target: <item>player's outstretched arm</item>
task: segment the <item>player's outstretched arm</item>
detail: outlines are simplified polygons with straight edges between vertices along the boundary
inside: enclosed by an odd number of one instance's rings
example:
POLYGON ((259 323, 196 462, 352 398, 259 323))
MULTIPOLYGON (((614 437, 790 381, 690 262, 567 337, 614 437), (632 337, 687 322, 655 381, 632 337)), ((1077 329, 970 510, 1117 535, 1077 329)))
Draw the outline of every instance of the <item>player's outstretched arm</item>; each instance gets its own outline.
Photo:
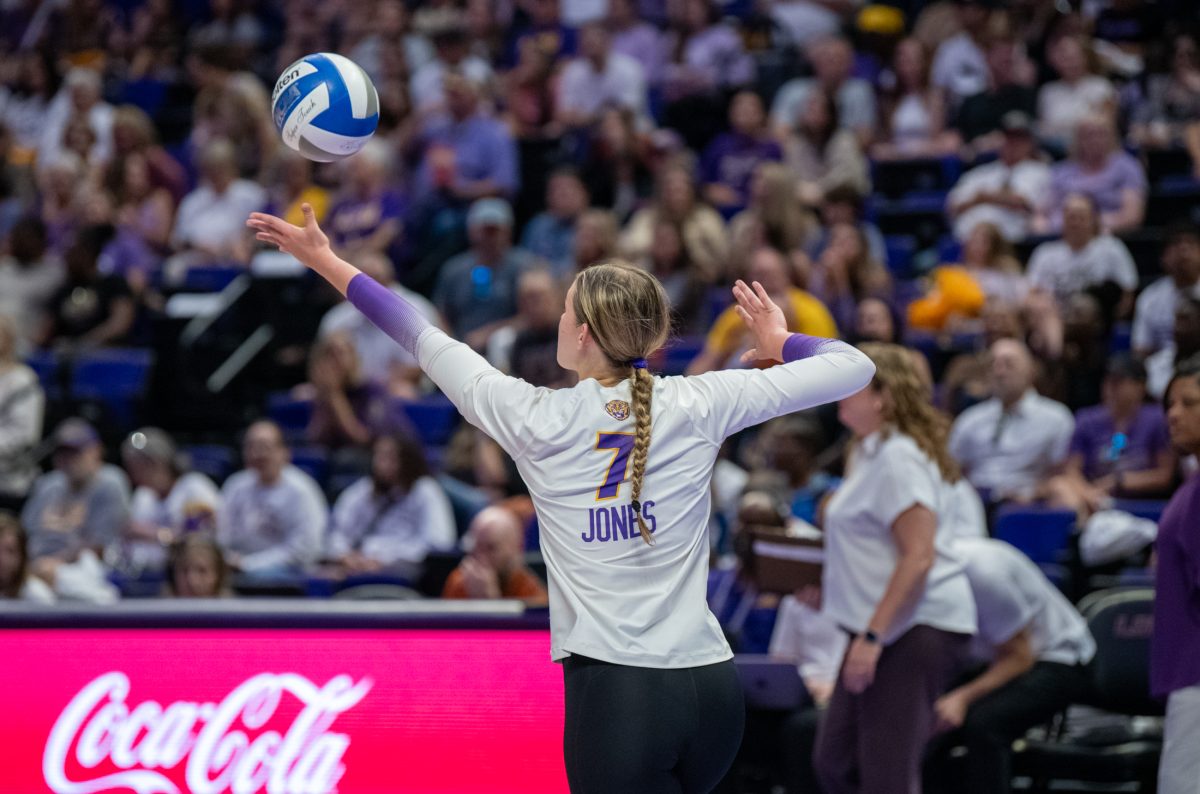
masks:
POLYGON ((755 346, 742 354, 741 360, 746 363, 762 360, 781 362, 792 362, 825 352, 855 349, 839 340, 788 332, 783 312, 773 301, 758 281, 750 285, 739 279, 733 287, 738 313, 755 340, 755 346))
POLYGON ((252 213, 245 224, 256 231, 256 239, 278 247, 280 251, 291 255, 307 267, 322 276, 345 296, 351 280, 360 273, 358 268, 336 256, 330 246, 328 238, 318 225, 311 205, 306 203, 301 206, 305 222, 303 227, 298 227, 272 215, 256 212, 252 213))
POLYGON ((320 228, 308 203, 302 205, 306 225, 298 227, 272 215, 252 212, 246 225, 255 230, 257 239, 276 246, 283 252, 291 255, 327 280, 370 320, 413 355, 417 355, 417 341, 420 334, 431 326, 422 313, 403 298, 359 271, 356 267, 337 256, 332 250, 327 237, 320 228))

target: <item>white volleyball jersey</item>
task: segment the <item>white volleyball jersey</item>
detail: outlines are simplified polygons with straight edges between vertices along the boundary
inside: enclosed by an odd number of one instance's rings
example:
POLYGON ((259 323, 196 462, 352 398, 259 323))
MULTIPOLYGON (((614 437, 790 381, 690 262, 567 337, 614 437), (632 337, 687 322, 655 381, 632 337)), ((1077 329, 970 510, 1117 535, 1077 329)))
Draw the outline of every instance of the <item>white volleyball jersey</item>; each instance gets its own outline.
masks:
POLYGON ((541 389, 500 373, 468 347, 431 328, 422 333, 417 345, 420 364, 470 422, 491 436, 513 458, 531 494, 536 509, 549 586, 552 659, 575 654, 633 666, 668 668, 699 666, 729 659, 733 654, 705 600, 709 555, 706 531, 710 510, 710 478, 723 439, 740 430, 776 416, 836 400, 856 392, 870 382, 875 367, 865 355, 846 344, 831 341, 828 352, 768 369, 729 370, 692 377, 655 377, 652 404, 652 433, 641 497, 644 517, 656 540, 653 546, 642 541, 631 505, 631 454, 635 435, 628 380, 608 388, 590 378, 569 389, 541 389))

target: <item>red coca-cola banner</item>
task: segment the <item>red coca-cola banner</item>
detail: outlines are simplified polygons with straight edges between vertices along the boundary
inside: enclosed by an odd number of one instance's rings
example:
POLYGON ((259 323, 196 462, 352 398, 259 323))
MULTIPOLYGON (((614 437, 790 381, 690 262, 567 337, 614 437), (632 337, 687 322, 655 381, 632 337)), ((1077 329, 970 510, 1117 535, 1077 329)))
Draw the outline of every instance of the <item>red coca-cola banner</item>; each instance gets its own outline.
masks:
POLYGON ((549 661, 548 632, 528 630, 388 630, 130 629, 76 630, 32 629, 0 632, 0 689, 2 693, 0 789, 7 794, 118 792, 122 794, 325 794, 563 792, 567 790, 562 761, 562 680, 560 668, 549 661))

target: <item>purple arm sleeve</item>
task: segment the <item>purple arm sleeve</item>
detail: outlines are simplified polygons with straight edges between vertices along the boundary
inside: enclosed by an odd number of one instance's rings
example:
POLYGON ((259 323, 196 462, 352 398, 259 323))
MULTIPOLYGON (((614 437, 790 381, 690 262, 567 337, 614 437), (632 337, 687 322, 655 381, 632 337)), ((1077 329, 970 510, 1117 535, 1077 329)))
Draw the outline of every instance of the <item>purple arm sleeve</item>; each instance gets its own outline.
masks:
POLYGON ((824 353, 830 352, 850 346, 839 340, 797 333, 792 333, 783 345, 783 359, 785 363, 804 359, 824 353))
POLYGON ((409 302, 364 274, 359 274, 352 279, 347 289, 347 299, 366 317, 415 357, 418 337, 431 323, 409 302))

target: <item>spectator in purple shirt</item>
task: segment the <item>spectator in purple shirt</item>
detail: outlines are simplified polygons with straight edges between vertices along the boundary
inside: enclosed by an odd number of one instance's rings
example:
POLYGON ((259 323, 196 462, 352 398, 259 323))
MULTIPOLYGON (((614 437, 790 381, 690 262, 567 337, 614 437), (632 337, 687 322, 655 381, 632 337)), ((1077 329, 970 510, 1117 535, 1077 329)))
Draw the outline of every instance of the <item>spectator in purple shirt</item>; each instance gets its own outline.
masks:
POLYGON ((388 145, 379 140, 370 140, 357 155, 343 162, 347 179, 345 193, 331 208, 324 224, 334 248, 344 256, 353 257, 361 252, 384 252, 400 237, 403 227, 404 202, 399 193, 388 186, 393 169, 393 159, 388 145))
POLYGON ((526 21, 525 25, 518 24, 513 27, 513 35, 506 53, 504 66, 510 66, 516 63, 518 53, 523 40, 532 39, 542 51, 555 61, 575 55, 577 45, 576 31, 562 23, 560 4, 559 0, 519 0, 516 4, 524 14, 526 21))
MULTIPOLYGON (((1200 522, 1200 472, 1193 472, 1172 498, 1161 518, 1156 545, 1157 560, 1150 676, 1151 694, 1167 700, 1163 750, 1159 768, 1159 792, 1182 792, 1195 788, 1200 775, 1200 522)), ((1183 455, 1200 455, 1200 360, 1193 359, 1181 367, 1168 386, 1165 404, 1171 440, 1183 455)))
POLYGON ((666 59, 667 51, 660 32, 654 26, 640 18, 636 0, 609 0, 609 25, 611 32, 612 50, 630 57, 637 61, 642 67, 644 76, 648 85, 656 87, 661 79, 666 59))
POLYGON ((1058 233, 1063 225, 1062 211, 1067 198, 1073 194, 1080 193, 1091 197, 1101 213, 1102 224, 1110 233, 1117 234, 1137 228, 1144 221, 1148 179, 1139 161, 1120 147, 1114 123, 1110 117, 1100 115, 1087 117, 1077 124, 1070 158, 1053 167, 1049 200, 1035 226, 1035 231, 1058 233))
POLYGON ((481 108, 479 86, 462 74, 447 74, 444 83, 448 114, 430 123, 423 137, 424 148, 422 161, 415 177, 420 199, 440 198, 444 203, 464 209, 475 199, 492 196, 508 197, 516 193, 518 186, 516 149, 511 135, 501 122, 488 114, 481 108))
POLYGON ((722 214, 729 217, 745 208, 748 200, 749 186, 755 169, 761 162, 782 161, 782 148, 768 135, 765 110, 761 99, 753 90, 738 91, 731 101, 729 112, 730 131, 720 135, 712 141, 704 153, 701 166, 705 197, 722 214))
POLYGON ((1128 354, 1118 354, 1109 361, 1102 387, 1102 404, 1079 411, 1063 473, 1053 478, 1049 485, 1050 501, 1055 505, 1074 510, 1084 516, 1104 508, 1114 498, 1157 498, 1169 492, 1178 460, 1170 447, 1166 424, 1160 406, 1146 402, 1146 371, 1140 361, 1128 354))

